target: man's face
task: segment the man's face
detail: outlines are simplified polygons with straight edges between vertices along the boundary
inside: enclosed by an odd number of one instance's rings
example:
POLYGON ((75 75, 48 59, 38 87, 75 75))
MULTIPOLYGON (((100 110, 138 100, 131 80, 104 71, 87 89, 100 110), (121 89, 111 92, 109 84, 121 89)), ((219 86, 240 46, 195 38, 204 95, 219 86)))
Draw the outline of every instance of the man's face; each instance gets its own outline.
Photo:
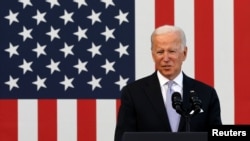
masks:
POLYGON ((175 32, 171 33, 168 33, 164 34, 156 35, 153 37, 152 48, 152 56, 155 63, 155 66, 156 68, 161 74, 169 79, 173 79, 180 73, 183 61, 186 59, 187 51, 187 47, 182 48, 181 45, 181 40, 177 33, 173 33, 175 32))

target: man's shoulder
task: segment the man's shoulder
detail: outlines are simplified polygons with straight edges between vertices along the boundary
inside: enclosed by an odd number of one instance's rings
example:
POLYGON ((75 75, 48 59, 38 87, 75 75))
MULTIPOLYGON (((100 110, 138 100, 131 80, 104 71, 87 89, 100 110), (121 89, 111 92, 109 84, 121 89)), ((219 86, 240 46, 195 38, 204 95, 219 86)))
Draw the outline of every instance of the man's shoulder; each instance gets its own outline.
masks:
POLYGON ((127 85, 127 86, 131 87, 131 86, 146 85, 154 83, 158 81, 158 79, 156 73, 153 73, 151 74, 141 78, 139 78, 132 82, 127 85))
POLYGON ((196 87, 203 88, 215 89, 214 88, 214 87, 208 83, 205 82, 205 81, 193 78, 185 74, 184 75, 184 83, 186 83, 187 85, 187 83, 196 87))

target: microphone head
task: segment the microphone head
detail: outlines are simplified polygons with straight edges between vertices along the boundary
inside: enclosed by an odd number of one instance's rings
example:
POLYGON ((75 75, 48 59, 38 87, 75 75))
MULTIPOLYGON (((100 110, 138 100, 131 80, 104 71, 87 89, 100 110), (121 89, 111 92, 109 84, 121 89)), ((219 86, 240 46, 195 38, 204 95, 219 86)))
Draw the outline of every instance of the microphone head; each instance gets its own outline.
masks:
POLYGON ((193 115, 194 114, 200 113, 202 105, 202 101, 198 98, 198 95, 194 92, 196 91, 190 91, 190 100, 192 104, 192 110, 194 111, 193 115))
POLYGON ((178 92, 174 92, 172 95, 172 106, 176 111, 177 113, 183 116, 185 115, 185 112, 182 107, 182 101, 181 94, 178 92))
POLYGON ((195 91, 190 91, 190 100, 194 106, 201 106, 201 102, 202 103, 200 99, 199 100, 197 93, 196 95, 195 91))
POLYGON ((177 106, 181 106, 182 105, 182 101, 181 94, 178 92, 174 92, 172 95, 172 105, 175 110, 177 106))

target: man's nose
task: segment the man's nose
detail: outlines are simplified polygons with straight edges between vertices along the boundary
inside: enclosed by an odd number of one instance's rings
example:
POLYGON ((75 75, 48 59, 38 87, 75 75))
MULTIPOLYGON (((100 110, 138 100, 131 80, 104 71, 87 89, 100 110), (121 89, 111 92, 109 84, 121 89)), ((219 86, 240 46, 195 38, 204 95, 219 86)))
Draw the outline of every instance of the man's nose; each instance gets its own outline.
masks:
POLYGON ((167 52, 165 52, 163 58, 164 56, 164 61, 168 61, 169 59, 169 53, 167 52))

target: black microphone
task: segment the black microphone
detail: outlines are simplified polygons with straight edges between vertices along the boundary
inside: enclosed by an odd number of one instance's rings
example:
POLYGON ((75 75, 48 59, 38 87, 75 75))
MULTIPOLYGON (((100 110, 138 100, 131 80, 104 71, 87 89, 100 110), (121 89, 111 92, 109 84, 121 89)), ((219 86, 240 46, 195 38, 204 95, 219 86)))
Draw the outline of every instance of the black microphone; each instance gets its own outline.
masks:
POLYGON ((201 110, 202 105, 202 101, 198 98, 198 96, 194 90, 190 91, 190 100, 192 104, 192 107, 191 107, 193 111, 193 112, 192 116, 193 115, 200 113, 202 109, 201 110))
POLYGON ((174 92, 172 95, 172 105, 173 107, 176 111, 178 113, 181 115, 184 115, 184 110, 182 108, 182 101, 181 94, 178 92, 174 92))

